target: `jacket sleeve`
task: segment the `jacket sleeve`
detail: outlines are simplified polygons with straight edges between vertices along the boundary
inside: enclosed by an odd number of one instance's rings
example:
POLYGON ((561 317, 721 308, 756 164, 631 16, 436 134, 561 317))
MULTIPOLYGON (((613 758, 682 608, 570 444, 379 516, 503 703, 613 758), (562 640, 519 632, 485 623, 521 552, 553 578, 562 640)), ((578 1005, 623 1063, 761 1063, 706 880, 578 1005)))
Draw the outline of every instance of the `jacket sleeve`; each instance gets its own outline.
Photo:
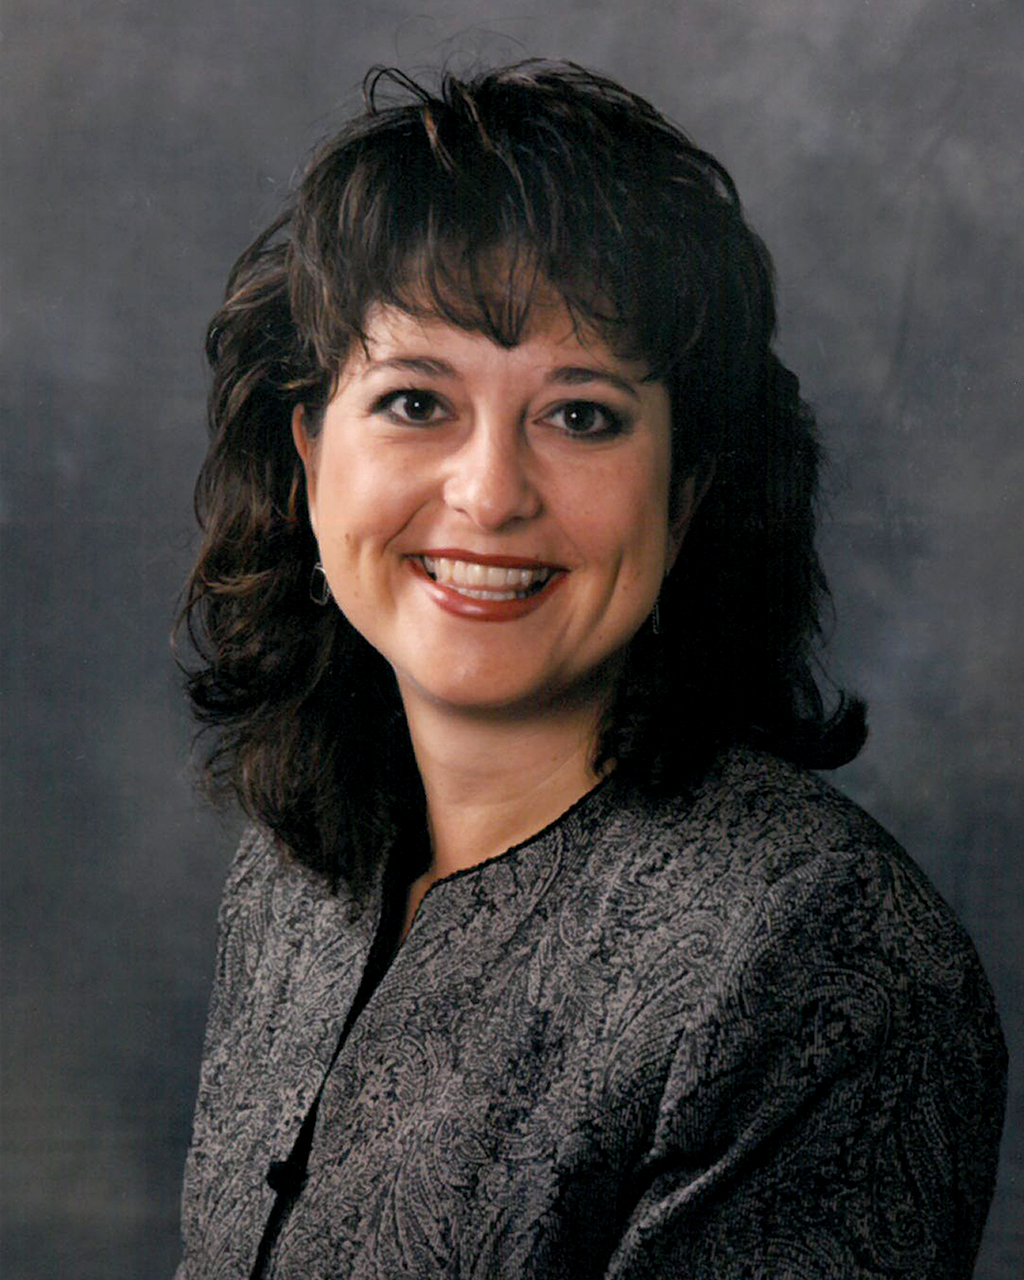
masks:
POLYGON ((969 1278, 992 1192, 1005 1097, 1005 1050, 987 983, 968 939, 912 866, 898 858, 844 859, 819 858, 775 886, 737 934, 716 989, 683 1031, 665 1082, 654 1139, 637 1168, 628 1222, 607 1271, 608 1280, 677 1276, 705 1280, 799 1277, 816 1280, 969 1278))
POLYGON ((270 838, 255 825, 245 830, 231 863, 218 911, 218 938, 216 964, 204 1040, 204 1061, 221 1039, 225 1028, 234 1020, 236 1002, 249 996, 255 970, 261 956, 276 856, 270 844, 270 838))
POLYGON ((269 909, 272 873, 276 861, 267 836, 254 826, 245 831, 230 866, 218 912, 218 937, 216 963, 205 1032, 199 1094, 193 1122, 193 1139, 186 1162, 181 1203, 181 1217, 184 1254, 173 1280, 183 1280, 200 1274, 189 1255, 189 1242, 201 1236, 200 1188, 203 1184, 204 1156, 200 1140, 212 1122, 203 1111, 203 1099, 212 1079, 224 1070, 230 1054, 230 1030, 238 1015, 239 1006, 249 995, 261 953, 269 909))

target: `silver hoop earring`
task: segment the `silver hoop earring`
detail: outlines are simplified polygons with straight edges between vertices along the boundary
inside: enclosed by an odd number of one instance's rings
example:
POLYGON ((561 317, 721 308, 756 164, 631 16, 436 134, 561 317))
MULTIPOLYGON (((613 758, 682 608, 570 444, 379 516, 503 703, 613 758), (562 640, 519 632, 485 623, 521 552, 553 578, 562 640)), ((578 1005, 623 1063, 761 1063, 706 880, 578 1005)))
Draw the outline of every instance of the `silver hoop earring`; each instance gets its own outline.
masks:
POLYGON ((309 590, 310 598, 316 605, 323 606, 329 603, 332 598, 330 587, 322 564, 318 560, 312 571, 309 590))

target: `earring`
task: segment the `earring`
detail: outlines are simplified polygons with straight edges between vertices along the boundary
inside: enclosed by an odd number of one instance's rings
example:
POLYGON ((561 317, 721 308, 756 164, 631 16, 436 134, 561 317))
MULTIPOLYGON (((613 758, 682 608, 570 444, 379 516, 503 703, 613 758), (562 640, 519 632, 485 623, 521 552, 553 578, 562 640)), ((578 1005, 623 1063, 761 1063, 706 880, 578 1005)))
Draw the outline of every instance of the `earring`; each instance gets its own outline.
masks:
POLYGON ((660 635, 660 618, 659 601, 656 600, 651 615, 652 634, 656 635, 660 635))
POLYGON ((330 587, 322 563, 318 561, 312 571, 309 590, 310 598, 315 604, 323 606, 329 603, 332 597, 330 587))

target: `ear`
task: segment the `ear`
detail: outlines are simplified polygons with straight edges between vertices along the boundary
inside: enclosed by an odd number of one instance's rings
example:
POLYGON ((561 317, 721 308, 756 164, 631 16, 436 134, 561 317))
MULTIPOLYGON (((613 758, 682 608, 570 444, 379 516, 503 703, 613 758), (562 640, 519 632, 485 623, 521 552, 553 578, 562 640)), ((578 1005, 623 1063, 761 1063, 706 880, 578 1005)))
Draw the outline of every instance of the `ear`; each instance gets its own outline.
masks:
POLYGON ((702 472, 696 472, 687 477, 673 498, 669 524, 665 577, 671 571, 678 557, 691 522, 713 479, 715 471, 715 464, 713 460, 702 472))
POLYGON ((305 475, 308 511, 311 526, 316 537, 316 515, 317 441, 307 432, 304 407, 301 403, 293 408, 291 419, 291 431, 296 450, 302 463, 305 475))

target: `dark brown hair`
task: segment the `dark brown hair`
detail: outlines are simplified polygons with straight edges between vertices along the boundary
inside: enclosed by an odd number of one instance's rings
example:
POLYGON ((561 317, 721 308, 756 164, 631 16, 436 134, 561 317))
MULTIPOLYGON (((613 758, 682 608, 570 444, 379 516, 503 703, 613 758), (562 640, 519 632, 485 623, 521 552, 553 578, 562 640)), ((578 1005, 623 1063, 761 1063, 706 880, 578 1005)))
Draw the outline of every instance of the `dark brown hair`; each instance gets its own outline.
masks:
POLYGON ((394 679, 388 666, 336 610, 311 603, 308 583, 317 552, 306 514, 303 474, 290 437, 291 410, 301 402, 313 432, 373 302, 436 316, 512 347, 521 335, 539 284, 557 290, 578 325, 646 364, 671 392, 674 478, 714 475, 660 600, 660 635, 645 626, 632 645, 599 752, 650 788, 686 788, 723 744, 750 742, 812 767, 832 767, 853 758, 865 737, 863 704, 839 696, 830 715, 819 690, 814 654, 827 587, 813 546, 819 448, 812 416, 799 397, 797 380, 770 351, 775 321, 771 259, 744 219, 734 185, 722 166, 636 95, 575 65, 527 62, 462 80, 445 73, 435 94, 394 71, 373 72, 366 83, 366 111, 318 151, 284 213, 239 258, 208 334, 211 445, 197 484, 196 507, 205 538, 181 610, 195 651, 187 686, 197 717, 214 735, 203 769, 213 791, 229 791, 303 861, 331 877, 360 874, 402 823, 421 815, 422 797, 394 679), (495 255, 501 255, 503 288, 495 290, 495 255))

